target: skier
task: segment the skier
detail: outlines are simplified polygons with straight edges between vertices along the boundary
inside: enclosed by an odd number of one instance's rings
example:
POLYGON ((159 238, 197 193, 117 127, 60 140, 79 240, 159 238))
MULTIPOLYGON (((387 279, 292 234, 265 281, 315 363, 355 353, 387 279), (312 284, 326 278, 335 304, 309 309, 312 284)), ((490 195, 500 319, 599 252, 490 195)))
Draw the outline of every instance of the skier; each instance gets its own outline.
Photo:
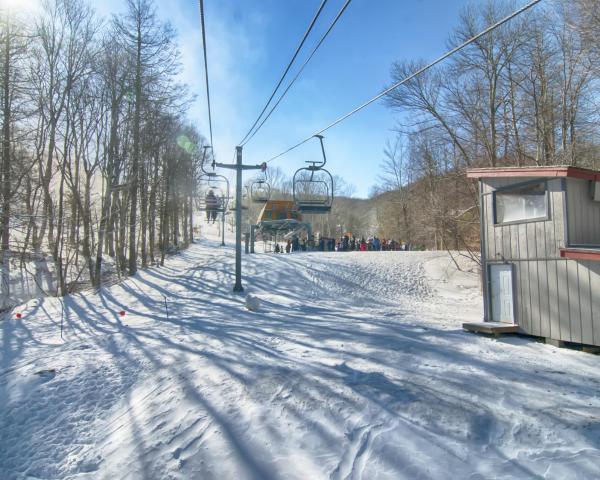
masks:
POLYGON ((288 239, 286 244, 285 251, 285 252, 289 254, 291 250, 292 247, 291 240, 288 239))
POLYGON ((206 204, 207 222, 212 221, 213 225, 215 223, 217 215, 217 211, 219 207, 219 200, 214 194, 213 190, 209 190, 205 198, 206 204))

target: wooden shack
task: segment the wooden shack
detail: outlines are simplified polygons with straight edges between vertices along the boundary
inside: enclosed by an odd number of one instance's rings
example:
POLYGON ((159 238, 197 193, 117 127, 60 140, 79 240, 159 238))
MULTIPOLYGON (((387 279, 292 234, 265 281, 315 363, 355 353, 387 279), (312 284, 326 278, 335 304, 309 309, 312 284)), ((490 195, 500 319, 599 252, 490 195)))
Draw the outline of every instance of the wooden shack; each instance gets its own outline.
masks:
POLYGON ((481 248, 484 301, 484 325, 513 326, 520 332, 548 339, 551 343, 570 342, 589 345, 600 346, 600 172, 568 166, 553 167, 487 168, 469 169, 467 176, 479 179, 481 214, 481 248))

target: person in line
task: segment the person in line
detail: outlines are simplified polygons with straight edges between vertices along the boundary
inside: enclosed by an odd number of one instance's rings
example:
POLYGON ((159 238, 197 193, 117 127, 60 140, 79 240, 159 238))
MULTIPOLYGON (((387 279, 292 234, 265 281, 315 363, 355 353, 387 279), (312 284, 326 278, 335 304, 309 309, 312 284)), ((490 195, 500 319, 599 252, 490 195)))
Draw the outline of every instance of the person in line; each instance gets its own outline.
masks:
POLYGON ((285 252, 289 254, 292 248, 292 245, 291 240, 288 239, 285 248, 285 252))
POLYGON ((275 253, 280 253, 281 250, 280 249, 279 243, 278 245, 276 242, 275 247, 275 253))
POLYGON ((345 234, 342 238, 342 249, 344 252, 349 250, 349 237, 346 235, 345 234))
POLYGON ((373 250, 376 251, 380 251, 381 247, 381 245, 380 241, 378 237, 375 237, 373 240, 373 250))
POLYGON ((365 252, 367 249, 367 244, 364 238, 363 238, 360 243, 360 251, 365 252))

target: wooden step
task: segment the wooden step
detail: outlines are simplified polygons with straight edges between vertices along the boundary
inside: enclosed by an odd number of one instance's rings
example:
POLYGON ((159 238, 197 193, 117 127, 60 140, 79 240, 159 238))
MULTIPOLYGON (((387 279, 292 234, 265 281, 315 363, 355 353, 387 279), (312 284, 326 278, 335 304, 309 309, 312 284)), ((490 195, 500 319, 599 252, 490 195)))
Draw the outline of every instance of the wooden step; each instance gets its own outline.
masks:
POLYGON ((519 326, 511 324, 495 322, 479 322, 475 323, 463 323, 463 329, 471 332, 480 333, 492 334, 511 333, 515 333, 519 332, 519 326))

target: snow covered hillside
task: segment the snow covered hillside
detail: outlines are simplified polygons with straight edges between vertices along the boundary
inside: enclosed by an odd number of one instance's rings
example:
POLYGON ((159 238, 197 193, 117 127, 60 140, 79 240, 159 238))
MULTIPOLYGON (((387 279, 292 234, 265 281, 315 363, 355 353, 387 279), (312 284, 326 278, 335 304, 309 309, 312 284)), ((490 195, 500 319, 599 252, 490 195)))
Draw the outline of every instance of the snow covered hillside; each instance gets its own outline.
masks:
POLYGON ((458 272, 446 253, 408 252, 261 254, 244 257, 245 291, 257 300, 258 311, 247 310, 245 296, 232 294, 233 248, 219 246, 213 237, 170 259, 167 267, 150 269, 99 293, 29 302, 0 321, 0 478, 295 479, 600 478, 600 374, 597 356, 556 348, 518 337, 486 338, 462 332, 461 322, 481 320, 480 292, 476 275, 458 272))

